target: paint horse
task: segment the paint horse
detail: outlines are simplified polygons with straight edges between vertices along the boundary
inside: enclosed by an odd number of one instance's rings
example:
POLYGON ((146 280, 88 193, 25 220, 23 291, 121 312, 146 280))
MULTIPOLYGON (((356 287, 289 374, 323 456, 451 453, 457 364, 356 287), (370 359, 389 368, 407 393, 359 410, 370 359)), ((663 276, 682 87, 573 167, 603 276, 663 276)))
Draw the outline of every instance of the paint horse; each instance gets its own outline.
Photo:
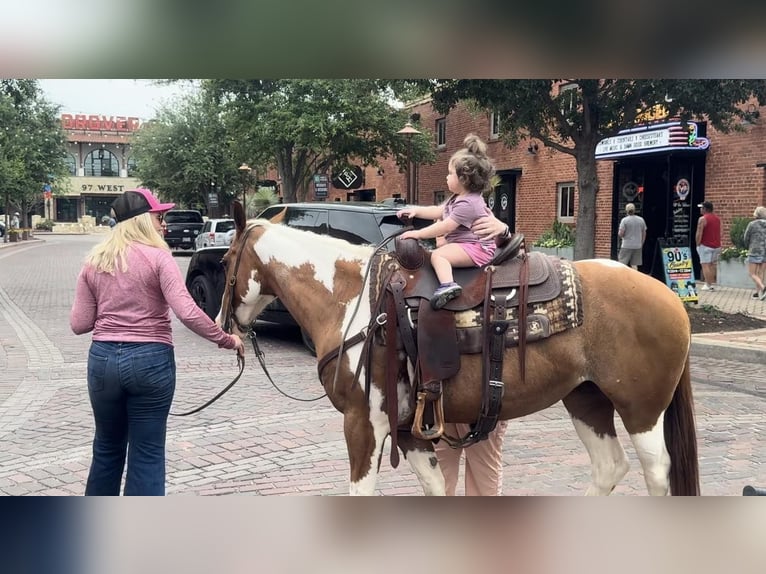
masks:
MULTIPOLYGON (((699 495, 699 480, 696 437, 689 366, 690 324, 683 304, 663 283, 609 259, 571 262, 581 291, 582 325, 527 345, 523 384, 519 381, 520 351, 515 346, 505 349, 501 375, 505 387, 498 419, 523 417, 562 401, 591 459, 592 471, 588 495, 608 495, 629 470, 626 454, 616 435, 614 412, 618 413, 638 456, 650 495, 699 495)), ((310 334, 321 362, 320 379, 333 406, 342 413, 350 466, 350 494, 373 494, 385 439, 391 434, 427 494, 445 494, 445 485, 433 451, 433 443, 404 430, 392 434, 387 402, 386 346, 368 340, 377 316, 368 268, 377 255, 373 246, 360 246, 263 220, 246 221, 240 205, 235 206, 236 237, 223 259, 227 280, 218 321, 241 335, 271 301, 278 297, 303 329, 310 334), (372 381, 366 390, 363 380, 372 381)), ((446 421, 474 423, 482 401, 482 354, 461 355, 458 375, 444 382, 443 405, 446 421)), ((413 421, 412 387, 414 368, 401 350, 398 357, 407 367, 397 370, 395 408, 400 422, 413 421)))

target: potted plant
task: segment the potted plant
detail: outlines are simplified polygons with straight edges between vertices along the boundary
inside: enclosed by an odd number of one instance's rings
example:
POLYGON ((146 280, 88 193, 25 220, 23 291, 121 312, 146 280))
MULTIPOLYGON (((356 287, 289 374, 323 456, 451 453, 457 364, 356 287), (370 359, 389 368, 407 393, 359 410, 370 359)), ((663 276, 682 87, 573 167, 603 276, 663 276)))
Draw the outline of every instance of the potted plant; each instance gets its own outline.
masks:
POLYGON ((18 242, 20 239, 20 234, 18 229, 14 228, 13 228, 8 231, 8 234, 9 242, 18 242))
POLYGON ((533 246, 534 250, 540 251, 555 256, 572 260, 575 240, 575 231, 573 227, 564 223, 554 220, 551 228, 546 231, 534 242, 533 246))
POLYGON ((747 248, 744 243, 744 231, 751 219, 743 217, 735 217, 732 221, 730 232, 730 238, 732 245, 722 250, 719 260, 717 277, 719 285, 747 289, 755 287, 749 275, 746 262, 747 248))

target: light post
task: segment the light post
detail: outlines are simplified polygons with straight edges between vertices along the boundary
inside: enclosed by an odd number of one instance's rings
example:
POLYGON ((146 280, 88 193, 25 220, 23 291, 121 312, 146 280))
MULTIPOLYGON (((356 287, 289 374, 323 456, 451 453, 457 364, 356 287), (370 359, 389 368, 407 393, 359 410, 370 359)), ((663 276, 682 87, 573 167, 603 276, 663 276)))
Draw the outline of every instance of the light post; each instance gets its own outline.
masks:
POLYGON ((407 139, 407 161, 406 174, 407 178, 406 195, 406 200, 408 204, 413 204, 415 203, 413 195, 412 176, 412 161, 411 157, 412 147, 412 136, 421 134, 421 132, 414 128, 410 122, 407 122, 403 128, 396 133, 403 136, 407 139))
POLYGON ((243 191, 242 189, 243 207, 246 220, 247 218, 247 194, 247 181, 252 169, 248 164, 242 163, 238 169, 241 175, 242 183, 243 191))

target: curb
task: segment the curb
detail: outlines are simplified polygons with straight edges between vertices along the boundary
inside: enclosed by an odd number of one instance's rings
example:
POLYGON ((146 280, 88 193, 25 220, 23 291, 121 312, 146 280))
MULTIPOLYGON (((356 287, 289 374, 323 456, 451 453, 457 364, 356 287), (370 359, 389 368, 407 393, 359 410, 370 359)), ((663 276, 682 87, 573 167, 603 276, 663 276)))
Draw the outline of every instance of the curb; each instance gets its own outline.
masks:
POLYGON ((766 362, 766 348, 757 348, 748 344, 736 344, 728 342, 718 342, 702 339, 695 339, 693 335, 690 350, 690 354, 693 356, 732 361, 737 361, 762 364, 766 362))

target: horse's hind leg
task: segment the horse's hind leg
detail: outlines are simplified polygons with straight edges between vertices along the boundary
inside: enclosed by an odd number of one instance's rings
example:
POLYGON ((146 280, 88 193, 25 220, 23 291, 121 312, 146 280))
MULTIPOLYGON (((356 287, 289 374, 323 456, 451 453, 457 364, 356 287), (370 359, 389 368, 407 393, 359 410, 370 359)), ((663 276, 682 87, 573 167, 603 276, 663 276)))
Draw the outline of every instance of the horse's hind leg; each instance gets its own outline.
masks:
POLYGON ((632 434, 629 435, 635 448, 643 470, 648 493, 653 496, 663 496, 668 494, 669 486, 670 457, 666 447, 663 427, 664 423, 664 412, 659 417, 653 428, 645 432, 632 434))
POLYGON ((592 481, 585 495, 608 495, 625 475, 630 467, 624 450, 616 435, 614 420, 614 407, 607 397, 592 383, 586 382, 579 386, 563 399, 563 403, 570 414, 576 431, 590 456, 592 471, 591 475, 592 481))
POLYGON ((425 495, 445 495, 445 481, 441 470, 439 466, 432 442, 415 438, 409 433, 401 433, 398 437, 398 445, 419 481, 423 489, 425 495))

